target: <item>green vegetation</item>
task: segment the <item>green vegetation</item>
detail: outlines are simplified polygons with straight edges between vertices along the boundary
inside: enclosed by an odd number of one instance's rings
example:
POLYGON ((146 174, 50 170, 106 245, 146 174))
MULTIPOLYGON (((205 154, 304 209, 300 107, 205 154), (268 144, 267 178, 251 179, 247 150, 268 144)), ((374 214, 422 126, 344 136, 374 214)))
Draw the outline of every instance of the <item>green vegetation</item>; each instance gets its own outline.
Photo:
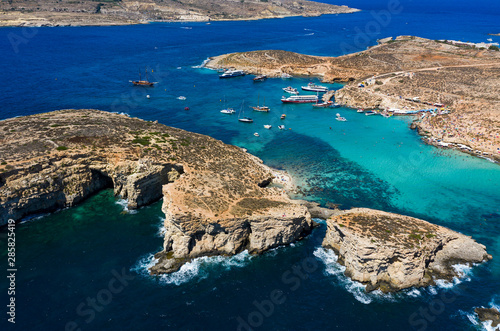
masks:
POLYGON ((488 50, 499 51, 500 49, 498 46, 492 45, 488 48, 490 49, 488 50))
POLYGON ((64 151, 68 149, 66 146, 60 146, 56 148, 58 151, 64 151))
POLYGON ((136 137, 133 141, 132 139, 132 143, 136 144, 140 144, 144 146, 146 146, 150 145, 150 137, 136 137))

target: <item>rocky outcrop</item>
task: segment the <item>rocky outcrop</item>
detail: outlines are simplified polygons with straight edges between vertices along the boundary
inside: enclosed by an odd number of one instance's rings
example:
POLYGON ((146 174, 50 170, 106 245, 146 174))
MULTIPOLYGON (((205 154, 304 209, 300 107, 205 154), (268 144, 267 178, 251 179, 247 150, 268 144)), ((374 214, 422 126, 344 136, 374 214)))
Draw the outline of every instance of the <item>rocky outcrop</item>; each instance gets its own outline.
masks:
POLYGON ((323 247, 335 250, 339 256, 339 262, 346 267, 346 275, 356 281, 366 284, 367 291, 379 289, 385 292, 396 291, 411 287, 417 287, 431 285, 437 279, 450 279, 458 275, 451 266, 458 263, 470 264, 482 262, 491 259, 483 245, 477 243, 469 237, 445 228, 415 218, 367 209, 352 209, 330 218, 327 222, 327 232, 323 242, 323 247))
POLYGON ((494 330, 500 330, 500 313, 497 309, 493 308, 475 308, 475 312, 478 316, 479 320, 483 322, 491 322, 491 326, 496 329, 494 330))
POLYGON ((290 178, 281 174, 278 183, 272 183, 277 172, 263 165, 261 160, 238 148, 209 137, 122 115, 94 110, 63 110, 55 112, 22 117, 0 121, 0 225, 6 224, 8 219, 18 220, 26 216, 72 206, 82 201, 90 195, 104 188, 113 188, 116 195, 128 200, 128 208, 138 208, 163 197, 163 210, 166 216, 164 249, 157 255, 159 262, 151 271, 156 274, 175 271, 186 261, 194 257, 216 255, 231 255, 246 250, 254 254, 299 240, 312 230, 314 224, 307 208, 288 199, 283 181, 290 178))

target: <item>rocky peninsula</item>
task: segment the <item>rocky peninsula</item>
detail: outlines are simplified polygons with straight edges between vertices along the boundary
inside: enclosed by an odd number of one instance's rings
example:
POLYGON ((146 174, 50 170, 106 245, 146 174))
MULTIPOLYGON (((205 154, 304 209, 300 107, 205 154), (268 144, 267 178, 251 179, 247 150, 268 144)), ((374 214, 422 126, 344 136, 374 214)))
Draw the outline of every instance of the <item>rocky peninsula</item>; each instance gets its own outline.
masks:
POLYGON ((118 25, 171 21, 208 21, 231 20, 249 20, 295 16, 316 16, 327 14, 352 13, 359 10, 343 6, 338 6, 305 0, 298 2, 293 0, 263 1, 201 0, 188 0, 184 1, 168 0, 114 0, 104 1, 82 0, 78 1, 64 0, 10 0, 0 2, 0 26, 73 26, 118 25))
POLYGON ((262 164, 261 160, 240 149, 209 137, 122 115, 95 110, 62 110, 53 112, 9 119, 0 122, 0 225, 5 225, 9 219, 17 220, 30 215, 54 211, 61 208, 73 206, 101 189, 113 188, 116 195, 128 200, 128 208, 134 209, 163 198, 163 210, 166 214, 164 251, 158 254, 160 261, 152 270, 153 274, 175 271, 188 259, 199 256, 222 254, 236 254, 246 249, 253 253, 260 253, 271 248, 291 243, 310 233, 314 225, 307 208, 290 200, 281 184, 273 184, 273 178, 279 174, 262 164))
POLYGON ((457 147, 467 152, 500 161, 500 52, 495 48, 478 48, 410 36, 401 36, 396 38, 385 38, 377 45, 360 52, 338 57, 325 57, 305 55, 278 50, 269 50, 234 53, 214 57, 205 65, 209 68, 237 68, 252 74, 266 74, 272 77, 277 77, 284 73, 301 76, 318 76, 325 82, 340 82, 347 84, 334 94, 336 102, 355 108, 386 110, 391 109, 414 110, 444 107, 446 111, 437 115, 418 118, 414 125, 427 142, 443 147, 457 147))
POLYGON ((346 266, 345 274, 351 278, 367 285, 367 291, 379 289, 386 293, 412 287, 419 287, 433 284, 436 279, 450 279, 458 275, 451 265, 459 263, 471 264, 486 261, 492 258, 486 251, 485 247, 469 237, 442 227, 415 218, 374 210, 357 208, 336 215, 327 220, 327 232, 323 242, 323 246, 334 250, 339 256, 339 263, 346 266))
POLYGON ((486 308, 483 307, 479 308, 475 308, 475 310, 474 310, 478 317, 481 322, 489 322, 492 328, 496 328, 493 330, 500 330, 500 312, 495 308, 486 308))

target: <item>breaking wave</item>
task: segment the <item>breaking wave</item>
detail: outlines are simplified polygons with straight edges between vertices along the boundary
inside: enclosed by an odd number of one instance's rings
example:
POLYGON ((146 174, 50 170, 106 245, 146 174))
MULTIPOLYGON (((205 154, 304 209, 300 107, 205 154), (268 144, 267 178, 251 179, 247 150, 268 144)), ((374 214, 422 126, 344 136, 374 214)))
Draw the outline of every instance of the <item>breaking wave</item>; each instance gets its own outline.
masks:
POLYGON ((129 214, 136 214, 137 212, 137 210, 132 210, 128 209, 128 200, 124 199, 119 199, 114 202, 118 205, 122 206, 124 212, 128 213, 129 214))
POLYGON ((205 68, 205 66, 210 60, 210 58, 208 58, 204 60, 200 65, 192 66, 192 68, 196 69, 201 68, 205 68))
MULTIPOLYGON (((252 258, 248 251, 244 251, 231 257, 216 256, 214 257, 204 257, 196 258, 189 262, 184 264, 179 270, 170 274, 165 274, 158 277, 161 284, 175 285, 177 286, 192 281, 200 281, 207 278, 211 275, 219 275, 221 270, 227 271, 233 268, 240 268, 246 266, 252 258)), ((135 266, 131 268, 131 271, 149 277, 148 269, 155 265, 159 259, 155 259, 153 254, 149 254, 138 261, 135 266)))

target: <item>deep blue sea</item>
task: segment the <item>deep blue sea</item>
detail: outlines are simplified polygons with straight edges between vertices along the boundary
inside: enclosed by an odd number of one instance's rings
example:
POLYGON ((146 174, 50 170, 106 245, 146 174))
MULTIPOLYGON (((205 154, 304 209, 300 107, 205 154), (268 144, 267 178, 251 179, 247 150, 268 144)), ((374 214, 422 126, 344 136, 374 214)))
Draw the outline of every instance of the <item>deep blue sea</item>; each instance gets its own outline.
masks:
MULTIPOLYGON (((406 35, 476 42, 500 39, 487 33, 500 33, 500 2, 491 0, 463 1, 405 1, 324 1, 360 8, 362 13, 254 21, 198 23, 168 23, 112 27, 0 28, 0 119, 68 108, 91 108, 119 112, 204 134, 247 149, 273 167, 290 171, 304 194, 297 196, 324 204, 337 203, 343 208, 362 206, 415 216, 474 237, 486 246, 495 259, 472 269, 458 266, 465 276, 450 283, 442 282, 431 288, 407 290, 396 294, 365 293, 363 286, 346 278, 334 254, 321 248, 324 223, 304 241, 254 257, 244 252, 234 257, 198 258, 170 276, 152 277, 145 272, 154 254, 162 248, 161 201, 132 213, 125 211, 122 200, 105 190, 78 206, 17 224, 16 325, 7 322, 7 278, 1 277, 1 329, 36 330, 342 330, 476 330, 484 328, 473 316, 474 306, 500 306, 500 167, 486 160, 425 145, 409 127, 410 119, 366 116, 348 108, 315 110, 309 105, 281 105, 282 87, 306 85, 310 78, 272 79, 256 84, 249 76, 219 81, 216 72, 198 67, 207 57, 230 52, 264 49, 281 49, 309 54, 335 56, 366 48, 382 37, 406 35), (147 68, 156 88, 133 88, 129 82, 147 68), (237 122, 237 115, 225 115, 218 112, 227 105, 255 119, 252 125, 237 122), (270 113, 252 113, 250 107, 260 102, 272 108, 270 113), (282 112, 287 114, 285 131, 277 130, 282 112), (349 121, 339 122, 333 119, 338 111, 349 121), (264 130, 263 124, 273 124, 272 130, 264 130)), ((5 267, 7 259, 6 229, 1 234, 0 260, 5 267)))

